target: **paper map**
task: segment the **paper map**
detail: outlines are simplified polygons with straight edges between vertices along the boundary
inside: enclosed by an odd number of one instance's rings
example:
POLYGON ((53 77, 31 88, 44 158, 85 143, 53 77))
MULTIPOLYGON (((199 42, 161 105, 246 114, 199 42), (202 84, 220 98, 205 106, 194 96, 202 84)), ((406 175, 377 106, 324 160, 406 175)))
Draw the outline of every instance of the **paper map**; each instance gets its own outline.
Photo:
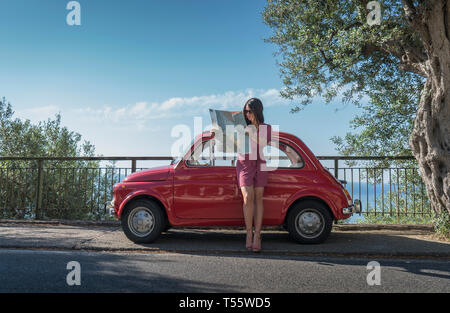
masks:
POLYGON ((250 153, 250 146, 249 137, 244 135, 244 130, 247 125, 242 111, 233 112, 229 111, 216 110, 210 109, 210 112, 213 128, 220 131, 222 135, 216 133, 216 145, 219 151, 227 153, 250 153))

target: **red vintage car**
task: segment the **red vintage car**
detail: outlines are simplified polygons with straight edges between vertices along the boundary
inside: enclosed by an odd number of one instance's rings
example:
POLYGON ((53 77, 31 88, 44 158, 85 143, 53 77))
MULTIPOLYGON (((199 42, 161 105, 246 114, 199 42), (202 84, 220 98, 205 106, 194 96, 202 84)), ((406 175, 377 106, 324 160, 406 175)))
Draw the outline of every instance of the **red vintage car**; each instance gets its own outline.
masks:
MULTIPOLYGON (((114 186, 114 215, 121 220, 123 230, 129 239, 137 243, 148 243, 157 239, 161 232, 171 227, 184 226, 244 226, 243 208, 243 199, 237 183, 235 163, 236 155, 215 151, 216 140, 213 133, 207 132, 198 136, 183 158, 173 160, 169 166, 159 167, 131 174, 122 181, 114 186)), ((293 239, 301 243, 321 243, 329 236, 334 220, 348 219, 353 213, 361 212, 361 203, 357 200, 353 201, 345 188, 317 159, 304 143, 294 135, 282 132, 273 132, 272 142, 264 151, 270 150, 267 160, 267 167, 271 169, 264 195, 264 214, 263 225, 283 225, 293 239)))

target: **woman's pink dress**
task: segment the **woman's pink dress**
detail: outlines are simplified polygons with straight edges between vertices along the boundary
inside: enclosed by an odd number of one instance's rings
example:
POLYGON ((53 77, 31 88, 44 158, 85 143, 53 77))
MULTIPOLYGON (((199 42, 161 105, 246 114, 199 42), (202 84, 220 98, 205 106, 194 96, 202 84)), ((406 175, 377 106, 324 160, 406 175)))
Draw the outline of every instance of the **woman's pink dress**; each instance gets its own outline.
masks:
POLYGON ((264 187, 267 185, 268 171, 264 170, 266 161, 264 158, 263 151, 264 146, 263 146, 258 143, 265 140, 268 144, 271 140, 271 134, 272 130, 271 125, 262 123, 258 128, 257 135, 259 139, 257 143, 250 139, 251 153, 243 154, 238 153, 238 158, 236 166, 237 178, 239 187, 245 186, 264 187))

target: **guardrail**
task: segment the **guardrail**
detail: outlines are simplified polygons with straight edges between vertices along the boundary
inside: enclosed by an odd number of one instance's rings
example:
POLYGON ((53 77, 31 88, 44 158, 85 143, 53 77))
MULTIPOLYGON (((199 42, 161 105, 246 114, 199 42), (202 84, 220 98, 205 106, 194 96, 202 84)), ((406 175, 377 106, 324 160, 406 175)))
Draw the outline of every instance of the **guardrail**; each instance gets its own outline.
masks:
POLYGON ((0 218, 50 219, 54 218, 65 219, 87 219, 100 220, 105 218, 106 208, 106 203, 113 198, 113 185, 131 173, 144 168, 137 168, 137 161, 171 161, 172 157, 125 157, 0 157, 0 218), (117 167, 113 164, 118 161, 129 161, 132 167, 117 167), (110 161, 105 167, 100 166, 100 162, 110 161))
MULTIPOLYGON (((146 168, 137 166, 138 161, 171 161, 173 157, 163 156, 152 157, 0 157, 0 218, 58 219, 83 219, 100 220, 105 218, 106 203, 113 197, 113 185, 131 173, 146 168), (120 167, 116 166, 117 162, 130 164, 120 167), (99 163, 110 162, 105 165, 99 163)), ((316 156, 338 179, 346 181, 346 187, 353 199, 360 199, 363 205, 363 214, 364 218, 393 219, 397 222, 407 220, 414 223, 429 219, 433 213, 413 157, 371 157, 341 156, 316 156), (397 167, 375 165, 380 162, 388 163, 397 163, 397 167), (342 162, 348 163, 342 167, 342 162)))
POLYGON ((425 188, 420 176, 416 161, 413 156, 404 156, 394 157, 388 156, 370 157, 348 156, 318 156, 317 158, 338 178, 346 182, 346 188, 354 199, 360 199, 363 205, 363 215, 379 222, 425 223, 429 224, 433 215, 433 211, 427 196, 425 188), (340 167, 340 160, 351 164, 344 167, 340 167), (333 165, 329 166, 323 163, 332 161, 333 165), (394 168, 391 163, 397 164, 394 168))

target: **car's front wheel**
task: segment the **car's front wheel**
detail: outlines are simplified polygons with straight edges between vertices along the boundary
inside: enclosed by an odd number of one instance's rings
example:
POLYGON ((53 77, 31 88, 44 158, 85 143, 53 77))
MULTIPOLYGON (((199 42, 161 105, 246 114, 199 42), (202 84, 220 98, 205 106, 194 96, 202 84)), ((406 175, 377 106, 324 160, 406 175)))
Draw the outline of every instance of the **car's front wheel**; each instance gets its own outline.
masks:
POLYGON ((140 199, 130 203, 127 207, 125 212, 121 219, 122 228, 126 236, 132 241, 136 243, 150 243, 157 239, 161 233, 165 225, 165 221, 162 209, 156 202, 145 199, 140 199))
POLYGON ((311 244, 316 244, 321 243, 327 239, 331 231, 333 220, 327 208, 321 202, 310 200, 297 203, 289 212, 287 219, 287 228, 291 238, 300 243, 311 244))

